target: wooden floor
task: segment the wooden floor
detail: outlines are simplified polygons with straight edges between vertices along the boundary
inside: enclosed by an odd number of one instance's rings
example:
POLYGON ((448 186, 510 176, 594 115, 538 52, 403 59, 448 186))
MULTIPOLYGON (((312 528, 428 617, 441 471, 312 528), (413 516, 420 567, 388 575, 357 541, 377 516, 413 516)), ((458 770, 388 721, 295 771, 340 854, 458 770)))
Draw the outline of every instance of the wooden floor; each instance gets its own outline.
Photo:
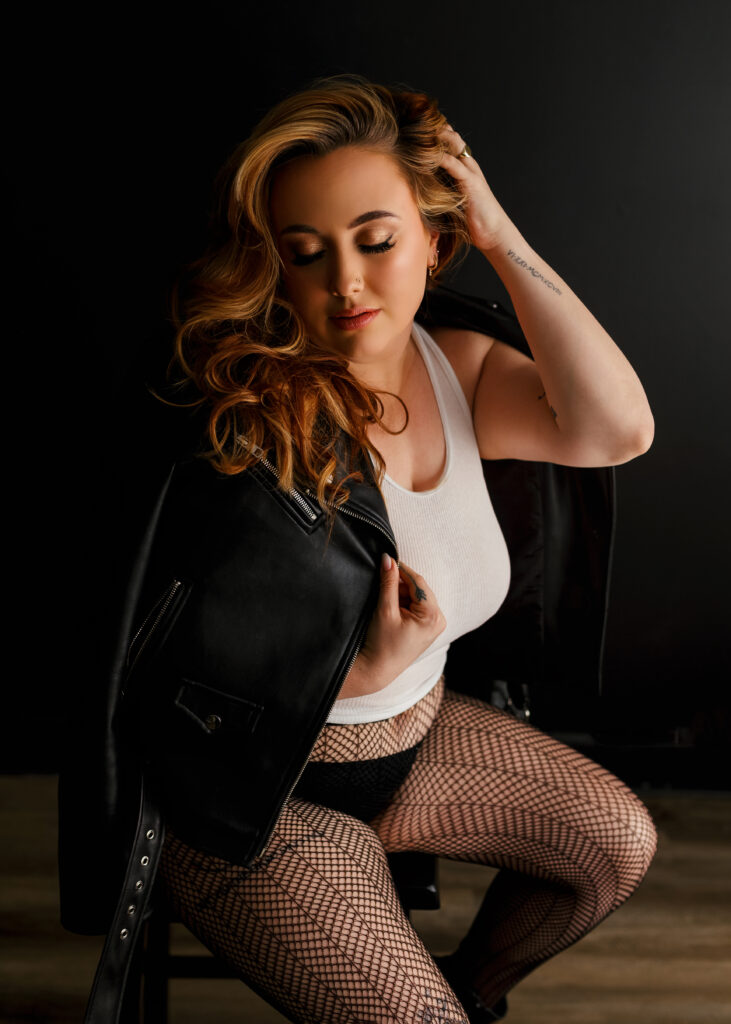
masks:
MULTIPOLYGON (((660 836, 658 854, 636 895, 582 941, 537 970, 510 993, 510 1024, 731 1024, 731 793, 640 789, 639 794, 653 814, 660 836)), ((46 1024, 80 1024, 102 939, 66 934, 58 923, 55 857, 56 831, 56 780, 52 775, 0 776, 0 852, 2 936, 0 950, 0 1022, 18 1024, 31 1021, 46 1024)), ((237 981, 173 981, 170 1024, 280 1024, 284 1019, 237 981)), ((431 951, 450 952, 464 932, 493 873, 489 868, 441 861, 442 910, 414 914, 414 922, 431 951)), ((196 941, 182 933, 176 943, 193 951, 196 941)))

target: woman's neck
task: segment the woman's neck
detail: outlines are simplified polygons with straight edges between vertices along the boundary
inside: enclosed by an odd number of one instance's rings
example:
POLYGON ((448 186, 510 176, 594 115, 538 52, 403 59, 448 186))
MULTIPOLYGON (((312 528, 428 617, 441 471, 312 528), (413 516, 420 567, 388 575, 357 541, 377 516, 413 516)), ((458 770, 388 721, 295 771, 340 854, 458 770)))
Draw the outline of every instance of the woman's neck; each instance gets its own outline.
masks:
POLYGON ((403 345, 397 347, 388 355, 368 363, 351 361, 348 366, 352 374, 363 384, 370 389, 377 392, 389 392, 402 396, 407 387, 407 382, 412 373, 414 363, 418 356, 418 352, 410 330, 403 345))

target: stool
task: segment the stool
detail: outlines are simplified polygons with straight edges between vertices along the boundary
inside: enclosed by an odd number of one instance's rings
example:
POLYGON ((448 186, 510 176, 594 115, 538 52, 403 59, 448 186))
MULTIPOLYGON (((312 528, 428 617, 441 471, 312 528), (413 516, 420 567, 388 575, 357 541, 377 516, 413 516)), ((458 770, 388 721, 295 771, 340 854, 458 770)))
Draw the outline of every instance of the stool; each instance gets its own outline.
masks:
MULTIPOLYGON (((159 899, 153 901, 153 910, 145 925, 139 975, 139 982, 133 995, 136 1005, 126 1008, 124 1019, 131 1024, 167 1024, 168 1012, 168 983, 171 978, 202 979, 239 978, 238 974, 224 962, 212 955, 174 955, 170 953, 170 927, 174 920, 167 905, 159 899)), ((436 856, 417 852, 388 853, 388 860, 398 895, 407 916, 414 910, 438 909, 440 905, 438 885, 438 861, 436 856)))

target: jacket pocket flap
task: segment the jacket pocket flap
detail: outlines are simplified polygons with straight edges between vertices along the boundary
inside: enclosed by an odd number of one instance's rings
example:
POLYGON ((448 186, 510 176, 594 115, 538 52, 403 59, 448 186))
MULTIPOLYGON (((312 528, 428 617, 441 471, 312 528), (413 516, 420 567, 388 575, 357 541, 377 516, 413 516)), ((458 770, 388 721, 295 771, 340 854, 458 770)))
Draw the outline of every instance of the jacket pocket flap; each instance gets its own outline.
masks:
POLYGON ((252 733, 264 708, 243 698, 224 693, 206 685, 189 679, 184 679, 175 698, 175 704, 201 728, 209 734, 232 732, 240 733, 252 733))

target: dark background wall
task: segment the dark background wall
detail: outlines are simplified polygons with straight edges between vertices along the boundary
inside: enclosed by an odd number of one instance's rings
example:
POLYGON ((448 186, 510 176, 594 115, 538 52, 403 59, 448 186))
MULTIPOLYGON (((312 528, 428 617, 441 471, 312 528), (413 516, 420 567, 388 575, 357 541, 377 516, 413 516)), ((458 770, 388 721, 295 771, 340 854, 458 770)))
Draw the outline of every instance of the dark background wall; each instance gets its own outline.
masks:
MULTIPOLYGON (((18 60, 8 86, 11 103, 6 245, 15 272, 6 303, 7 398, 20 402, 5 438, 11 505, 22 511, 7 535, 6 585, 17 613, 10 638, 21 668, 10 672, 2 769, 53 768, 64 716, 74 710, 77 677, 86 672, 121 526, 115 505, 115 463, 136 415, 123 400, 125 376, 160 335, 166 289, 177 267, 201 247, 212 177, 223 159, 272 103, 319 75, 351 70, 386 83, 404 83, 437 96, 448 118, 468 140, 495 192, 524 235, 585 301, 638 369, 656 415, 656 441, 648 455, 618 469, 618 522, 602 704, 608 721, 634 732, 683 730, 696 738, 723 731, 729 673, 729 354, 728 293, 730 217, 731 7, 723 0, 640 0, 634 3, 425 1, 418 4, 271 4, 255 12, 250 4, 208 3, 191 12, 121 6, 88 13, 39 14, 10 26, 9 47, 18 60)), ((486 260, 473 252, 453 283, 468 293, 505 298, 486 260)))

